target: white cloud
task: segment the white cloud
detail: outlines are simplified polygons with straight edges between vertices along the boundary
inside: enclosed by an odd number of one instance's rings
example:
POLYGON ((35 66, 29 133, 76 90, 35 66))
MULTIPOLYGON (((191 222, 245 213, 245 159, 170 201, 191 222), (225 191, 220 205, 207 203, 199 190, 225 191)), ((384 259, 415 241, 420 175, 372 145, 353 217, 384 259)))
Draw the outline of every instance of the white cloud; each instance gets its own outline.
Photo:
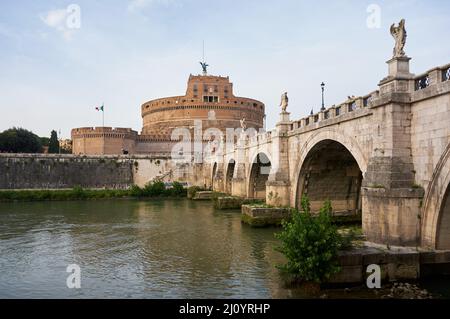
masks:
POLYGON ((58 9, 54 10, 51 10, 44 14, 40 14, 40 19, 49 27, 55 29, 60 32, 65 40, 70 40, 73 34, 73 29, 67 28, 67 20, 70 14, 67 9, 58 9))

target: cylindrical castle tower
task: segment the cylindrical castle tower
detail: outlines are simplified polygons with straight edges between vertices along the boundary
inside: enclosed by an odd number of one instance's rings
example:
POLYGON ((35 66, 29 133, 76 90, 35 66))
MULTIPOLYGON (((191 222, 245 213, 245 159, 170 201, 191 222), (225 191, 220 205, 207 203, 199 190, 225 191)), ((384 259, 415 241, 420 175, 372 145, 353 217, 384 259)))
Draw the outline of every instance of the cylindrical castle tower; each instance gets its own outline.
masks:
POLYGON ((202 126, 203 130, 210 128, 216 128, 225 133, 227 128, 241 128, 240 120, 245 119, 248 128, 254 128, 257 130, 263 127, 265 112, 265 107, 263 103, 253 99, 233 96, 233 86, 228 77, 205 75, 190 75, 188 82, 187 90, 185 96, 179 96, 155 99, 144 103, 141 107, 143 122, 142 135, 165 135, 169 136, 174 128, 191 127, 194 125, 194 120, 202 120, 202 126))

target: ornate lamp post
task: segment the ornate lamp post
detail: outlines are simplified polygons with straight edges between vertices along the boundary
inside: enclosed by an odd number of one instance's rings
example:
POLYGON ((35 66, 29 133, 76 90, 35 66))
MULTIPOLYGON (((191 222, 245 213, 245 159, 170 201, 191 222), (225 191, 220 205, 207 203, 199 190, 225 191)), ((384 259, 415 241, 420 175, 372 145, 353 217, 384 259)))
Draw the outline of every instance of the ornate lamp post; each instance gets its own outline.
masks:
POLYGON ((324 95, 325 83, 323 82, 321 83, 322 99, 322 104, 321 111, 324 111, 325 110, 324 95))

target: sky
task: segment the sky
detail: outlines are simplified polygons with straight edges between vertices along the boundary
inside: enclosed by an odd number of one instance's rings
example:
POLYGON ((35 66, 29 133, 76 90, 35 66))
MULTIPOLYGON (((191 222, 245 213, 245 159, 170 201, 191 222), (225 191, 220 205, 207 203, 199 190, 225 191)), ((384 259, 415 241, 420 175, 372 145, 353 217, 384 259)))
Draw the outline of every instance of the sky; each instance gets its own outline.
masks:
POLYGON ((281 93, 288 91, 290 119, 298 119, 321 107, 321 83, 325 82, 325 102, 327 106, 344 102, 349 95, 365 95, 377 89, 378 82, 387 75, 386 61, 391 58, 394 41, 389 32, 390 25, 405 17, 408 36, 405 52, 411 57, 411 72, 420 74, 434 67, 450 63, 450 0, 397 0, 383 1, 345 0, 333 1, 271 0, 82 0, 60 1, 6 0, 0 2, 0 131, 13 127, 23 127, 41 136, 49 136, 51 130, 61 131, 61 137, 69 138, 72 127, 102 126, 102 115, 94 107, 105 104, 105 126, 130 127, 140 132, 142 125, 140 105, 150 99, 184 94, 189 74, 200 74, 203 40, 210 74, 228 76, 233 83, 235 95, 257 99, 265 103, 268 130, 277 123, 281 93))

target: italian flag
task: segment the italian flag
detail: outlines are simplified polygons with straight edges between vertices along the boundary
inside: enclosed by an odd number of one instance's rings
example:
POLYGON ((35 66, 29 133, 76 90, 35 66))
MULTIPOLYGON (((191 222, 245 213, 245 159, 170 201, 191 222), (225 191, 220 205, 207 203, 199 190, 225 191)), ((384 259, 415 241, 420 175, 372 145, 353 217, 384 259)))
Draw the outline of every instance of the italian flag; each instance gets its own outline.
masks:
POLYGON ((99 107, 95 107, 96 112, 97 111, 101 111, 104 112, 104 105, 103 105, 99 107))

